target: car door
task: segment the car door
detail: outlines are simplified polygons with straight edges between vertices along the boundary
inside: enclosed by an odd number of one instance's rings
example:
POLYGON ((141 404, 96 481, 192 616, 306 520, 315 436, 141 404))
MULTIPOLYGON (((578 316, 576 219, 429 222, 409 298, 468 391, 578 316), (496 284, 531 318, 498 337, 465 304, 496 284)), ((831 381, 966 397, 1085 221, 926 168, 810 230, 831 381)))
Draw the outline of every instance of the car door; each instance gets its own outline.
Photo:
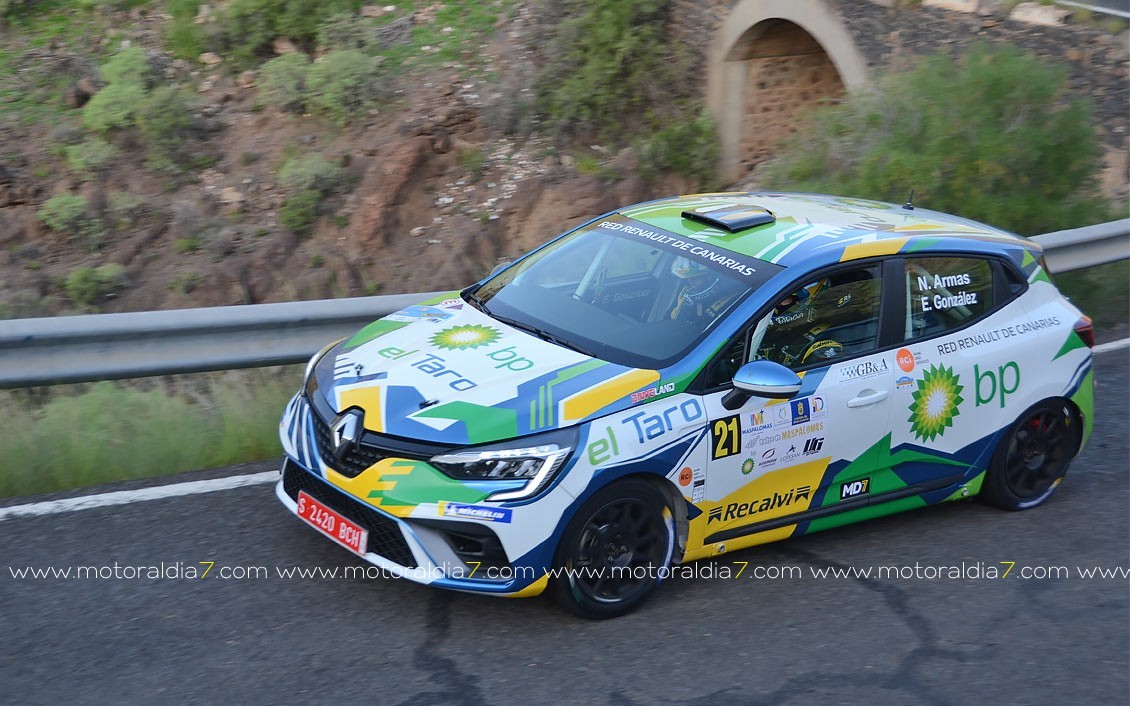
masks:
POLYGON ((708 374, 720 388, 706 393, 704 400, 711 425, 703 540, 709 546, 729 542, 731 548, 769 541, 793 534, 797 523, 867 503, 871 475, 875 472, 877 438, 886 433, 891 411, 891 398, 894 382, 888 353, 878 352, 883 279, 881 262, 843 267, 794 284, 779 294, 774 307, 751 324, 744 345, 737 343, 726 351, 708 374), (800 392, 789 401, 751 397, 735 408, 725 382, 741 362, 754 358, 772 360, 796 371, 803 381, 800 392))
POLYGON ((921 255, 903 260, 905 301, 901 347, 894 352, 896 384, 888 467, 889 483, 916 487, 926 502, 939 500, 954 492, 955 485, 970 480, 987 460, 993 430, 1011 422, 1020 412, 1012 401, 1023 381, 1039 376, 1037 371, 1023 370, 1013 341, 1007 340, 1013 330, 1009 325, 1026 318, 1015 298, 1024 285, 1019 275, 1010 279, 1001 261, 968 255, 921 255))

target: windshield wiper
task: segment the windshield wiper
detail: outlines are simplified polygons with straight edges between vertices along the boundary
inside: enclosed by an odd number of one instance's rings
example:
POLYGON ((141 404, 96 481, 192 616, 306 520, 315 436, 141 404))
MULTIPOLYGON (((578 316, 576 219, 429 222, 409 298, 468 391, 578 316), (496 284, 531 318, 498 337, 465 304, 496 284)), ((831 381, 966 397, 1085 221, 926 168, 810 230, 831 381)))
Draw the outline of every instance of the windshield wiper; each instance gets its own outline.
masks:
POLYGON ((585 355, 591 357, 597 357, 594 353, 567 340, 561 338, 547 331, 528 324, 504 317, 491 314, 492 318, 509 325, 532 334, 541 339, 585 355))
POLYGON ((476 294, 480 286, 473 286, 475 287, 469 288, 462 293, 463 299, 480 311, 488 315, 492 315, 485 302, 476 294))

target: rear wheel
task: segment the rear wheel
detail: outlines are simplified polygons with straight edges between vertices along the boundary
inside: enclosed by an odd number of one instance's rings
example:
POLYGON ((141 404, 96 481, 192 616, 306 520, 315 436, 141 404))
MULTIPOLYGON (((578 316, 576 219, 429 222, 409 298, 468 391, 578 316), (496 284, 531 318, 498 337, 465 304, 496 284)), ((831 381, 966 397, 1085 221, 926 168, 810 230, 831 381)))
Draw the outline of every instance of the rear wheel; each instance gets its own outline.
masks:
POLYGON ((985 480, 982 495, 987 502, 1002 509, 1021 510, 1041 504, 1053 493, 1063 479, 1078 442, 1078 425, 1068 405, 1064 401, 1046 400, 1028 409, 1010 428, 1001 441, 985 480))
POLYGON ((581 507, 571 521, 557 550, 555 565, 564 571, 555 581, 554 592, 559 603, 580 616, 595 619, 611 618, 626 614, 639 606, 665 577, 672 558, 675 532, 672 512, 664 495, 648 482, 631 479, 615 483, 599 491, 581 507))

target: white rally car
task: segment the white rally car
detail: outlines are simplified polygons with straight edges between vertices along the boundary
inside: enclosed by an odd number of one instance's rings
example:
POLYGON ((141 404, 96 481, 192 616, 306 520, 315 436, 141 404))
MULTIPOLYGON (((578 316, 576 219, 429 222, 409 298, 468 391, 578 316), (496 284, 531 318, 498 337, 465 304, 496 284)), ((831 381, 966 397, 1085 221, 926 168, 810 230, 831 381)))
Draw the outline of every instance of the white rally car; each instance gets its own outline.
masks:
POLYGON ((890 513, 975 495, 1008 510, 1037 506, 1051 495, 1092 431, 1092 325, 1054 288, 1035 243, 981 224, 926 210, 845 198, 773 193, 738 193, 670 198, 618 209, 560 236, 481 282, 394 313, 316 354, 280 425, 285 456, 276 494, 284 505, 322 533, 376 566, 420 583, 497 595, 530 596, 550 588, 565 605, 585 617, 614 617, 637 607, 677 564, 890 513))

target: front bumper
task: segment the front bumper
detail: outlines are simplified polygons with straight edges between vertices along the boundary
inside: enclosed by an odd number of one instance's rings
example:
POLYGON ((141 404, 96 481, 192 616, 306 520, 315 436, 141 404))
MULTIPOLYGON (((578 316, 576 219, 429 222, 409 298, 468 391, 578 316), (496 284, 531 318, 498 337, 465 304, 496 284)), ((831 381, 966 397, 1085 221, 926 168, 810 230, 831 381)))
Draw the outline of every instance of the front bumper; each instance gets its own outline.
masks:
POLYGON ((517 566, 497 561, 481 562, 466 559, 466 547, 460 543, 461 531, 473 528, 469 523, 411 519, 395 517, 363 502, 336 487, 287 456, 282 461, 280 478, 275 489, 277 498, 291 512, 297 515, 297 498, 300 490, 368 530, 369 535, 362 559, 382 570, 382 574, 456 590, 514 597, 534 596, 542 592, 549 581, 544 568, 517 566))

